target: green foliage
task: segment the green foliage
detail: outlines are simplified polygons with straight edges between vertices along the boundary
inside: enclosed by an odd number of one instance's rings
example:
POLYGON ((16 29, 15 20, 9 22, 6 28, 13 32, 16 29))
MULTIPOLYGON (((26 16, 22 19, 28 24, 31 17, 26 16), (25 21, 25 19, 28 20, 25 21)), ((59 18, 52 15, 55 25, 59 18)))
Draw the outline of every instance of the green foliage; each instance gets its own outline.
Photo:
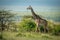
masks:
POLYGON ((44 30, 44 26, 41 25, 40 27, 40 31, 43 32, 44 30))
POLYGON ((54 25, 54 28, 52 34, 55 35, 60 35, 60 25, 54 25))
POLYGON ((0 33, 0 39, 2 39, 2 35, 0 33))
POLYGON ((36 24, 35 23, 31 18, 26 18, 28 19, 23 19, 20 23, 20 29, 22 29, 22 31, 35 31, 36 24))
POLYGON ((7 25, 5 25, 12 21, 13 16, 14 18, 14 14, 13 14, 9 11, 3 10, 0 10, 0 28, 2 31, 5 30, 5 29, 7 25))

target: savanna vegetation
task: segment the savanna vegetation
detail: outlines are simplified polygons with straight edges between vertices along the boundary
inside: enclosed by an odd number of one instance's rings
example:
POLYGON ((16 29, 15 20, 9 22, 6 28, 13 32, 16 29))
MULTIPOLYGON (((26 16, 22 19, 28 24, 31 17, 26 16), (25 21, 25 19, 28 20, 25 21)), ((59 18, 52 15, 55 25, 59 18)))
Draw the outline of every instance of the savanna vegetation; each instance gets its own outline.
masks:
POLYGON ((36 25, 33 18, 31 17, 33 16, 25 16, 20 20, 22 21, 16 22, 15 22, 14 16, 15 18, 15 14, 14 14, 9 11, 4 10, 0 10, 0 40, 60 40, 60 24, 55 24, 55 23, 48 20, 48 26, 47 27, 49 32, 46 33, 42 32, 44 30, 43 26, 39 26, 42 28, 40 28, 40 32, 36 32, 36 25))

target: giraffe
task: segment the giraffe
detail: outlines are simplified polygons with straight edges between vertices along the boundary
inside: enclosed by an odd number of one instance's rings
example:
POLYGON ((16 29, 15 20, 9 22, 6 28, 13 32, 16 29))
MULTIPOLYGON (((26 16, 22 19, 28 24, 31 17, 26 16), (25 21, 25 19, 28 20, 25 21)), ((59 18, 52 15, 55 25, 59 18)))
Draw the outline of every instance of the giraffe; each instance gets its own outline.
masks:
POLYGON ((39 28, 42 23, 44 26, 44 32, 46 32, 47 22, 46 20, 41 18, 40 16, 36 14, 31 6, 31 4, 28 8, 27 6, 27 10, 31 10, 33 18, 34 18, 37 26, 36 28, 36 32, 39 32, 40 30, 40 28, 39 28))

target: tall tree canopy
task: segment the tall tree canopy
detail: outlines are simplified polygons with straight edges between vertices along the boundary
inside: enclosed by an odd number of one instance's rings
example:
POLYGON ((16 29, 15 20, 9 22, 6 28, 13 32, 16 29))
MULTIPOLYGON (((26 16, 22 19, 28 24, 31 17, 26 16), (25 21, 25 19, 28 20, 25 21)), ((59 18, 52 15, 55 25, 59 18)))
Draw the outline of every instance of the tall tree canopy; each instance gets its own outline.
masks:
POLYGON ((7 23, 11 22, 14 16, 14 14, 13 14, 9 11, 4 10, 0 10, 0 30, 4 31, 2 30, 4 30, 7 23))

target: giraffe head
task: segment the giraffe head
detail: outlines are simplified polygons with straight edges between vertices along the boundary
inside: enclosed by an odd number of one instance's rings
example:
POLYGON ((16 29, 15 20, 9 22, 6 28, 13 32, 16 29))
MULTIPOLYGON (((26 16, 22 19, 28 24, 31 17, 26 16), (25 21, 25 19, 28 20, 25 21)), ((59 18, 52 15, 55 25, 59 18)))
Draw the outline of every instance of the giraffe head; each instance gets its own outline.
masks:
POLYGON ((28 8, 27 6, 27 10, 33 9, 32 8, 30 4, 28 8))

